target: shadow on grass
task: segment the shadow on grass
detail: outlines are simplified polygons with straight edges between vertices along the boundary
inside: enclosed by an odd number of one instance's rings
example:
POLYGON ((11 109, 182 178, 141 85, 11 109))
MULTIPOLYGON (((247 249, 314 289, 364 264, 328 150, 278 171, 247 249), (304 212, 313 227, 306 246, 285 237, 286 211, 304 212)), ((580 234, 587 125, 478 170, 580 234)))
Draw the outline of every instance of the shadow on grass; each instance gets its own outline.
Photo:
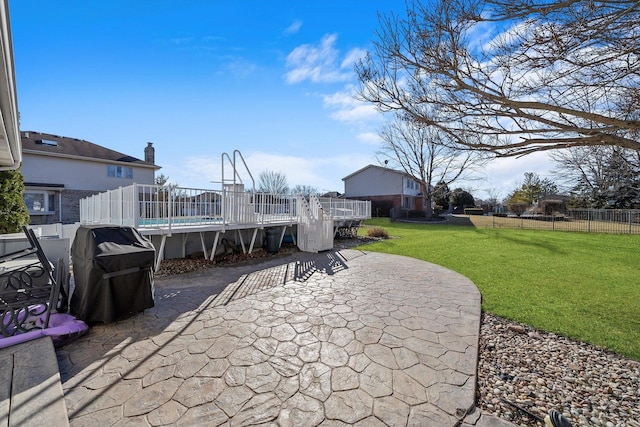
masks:
POLYGON ((556 245, 549 241, 539 236, 534 236, 532 232, 527 236, 522 236, 514 230, 503 232, 500 230, 496 230, 477 228, 476 227, 475 232, 497 240, 507 241, 520 246, 537 248, 546 250, 555 254, 562 255, 568 255, 566 251, 561 249, 556 245))

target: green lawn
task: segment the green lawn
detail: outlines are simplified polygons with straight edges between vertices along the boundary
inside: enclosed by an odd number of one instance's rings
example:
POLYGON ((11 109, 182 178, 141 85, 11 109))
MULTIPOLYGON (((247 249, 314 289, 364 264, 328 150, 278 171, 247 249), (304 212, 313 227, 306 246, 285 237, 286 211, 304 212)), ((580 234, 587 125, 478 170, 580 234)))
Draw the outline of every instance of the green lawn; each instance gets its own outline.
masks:
POLYGON ((465 275, 477 285, 483 295, 483 310, 507 318, 606 348, 640 361, 640 236, 531 230, 490 229, 467 226, 390 223, 388 219, 371 219, 359 233, 365 235, 369 226, 382 226, 393 238, 362 247, 364 250, 409 256, 444 266, 465 275))

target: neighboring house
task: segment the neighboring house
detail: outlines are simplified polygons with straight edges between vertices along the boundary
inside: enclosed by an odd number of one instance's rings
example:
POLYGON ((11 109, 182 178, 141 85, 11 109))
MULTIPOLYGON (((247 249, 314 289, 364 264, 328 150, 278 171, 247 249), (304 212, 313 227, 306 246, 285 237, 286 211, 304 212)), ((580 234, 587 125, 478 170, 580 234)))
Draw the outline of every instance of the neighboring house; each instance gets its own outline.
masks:
POLYGON ((21 170, 25 183, 24 198, 31 216, 31 225, 58 223, 68 224, 80 221, 79 200, 90 195, 134 184, 155 184, 155 171, 161 168, 154 164, 155 155, 152 143, 148 143, 144 150, 144 161, 83 140, 30 131, 21 132, 23 160, 21 170))
POLYGON ((412 176, 404 172, 374 165, 369 165, 343 178, 345 191, 343 197, 350 199, 371 200, 371 216, 391 216, 391 208, 395 211, 406 210, 423 210, 423 197, 419 182, 412 176))

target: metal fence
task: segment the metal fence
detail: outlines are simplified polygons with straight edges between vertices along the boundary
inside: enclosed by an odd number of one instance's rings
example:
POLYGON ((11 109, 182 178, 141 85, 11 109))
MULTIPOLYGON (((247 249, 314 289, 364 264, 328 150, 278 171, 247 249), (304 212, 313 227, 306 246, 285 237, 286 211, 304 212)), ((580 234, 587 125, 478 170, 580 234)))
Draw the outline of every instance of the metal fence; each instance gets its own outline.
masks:
POLYGON ((495 215, 485 216, 466 215, 461 217, 467 219, 472 224, 478 227, 521 229, 535 229, 618 234, 640 234, 640 210, 583 209, 567 210, 564 214, 526 216, 514 217, 508 216, 504 217, 495 215))

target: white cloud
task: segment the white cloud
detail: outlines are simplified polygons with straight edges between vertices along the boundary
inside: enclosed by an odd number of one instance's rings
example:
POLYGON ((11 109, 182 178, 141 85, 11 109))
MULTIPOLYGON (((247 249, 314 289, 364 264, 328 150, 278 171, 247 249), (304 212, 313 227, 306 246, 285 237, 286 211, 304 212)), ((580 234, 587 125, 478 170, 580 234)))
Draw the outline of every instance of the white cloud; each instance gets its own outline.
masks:
POLYGON ((357 139, 365 144, 374 146, 378 146, 381 142, 381 140, 379 134, 374 132, 364 132, 357 135, 357 139))
POLYGON ((323 96, 323 103, 325 108, 333 110, 331 117, 336 120, 347 123, 361 123, 378 120, 380 115, 373 104, 357 100, 354 96, 354 88, 350 86, 343 91, 323 96))
POLYGON ((356 162, 352 153, 346 153, 338 155, 329 155, 325 157, 301 157, 289 155, 281 155, 262 152, 252 152, 245 156, 252 173, 256 180, 260 172, 267 170, 279 171, 285 174, 290 187, 297 185, 308 185, 317 188, 320 192, 333 191, 344 192, 344 185, 341 179, 375 160, 366 154, 358 155, 356 162))
POLYGON ((252 173, 255 179, 258 179, 259 174, 264 171, 268 170, 281 172, 286 175, 289 186, 302 185, 307 185, 316 186, 321 185, 326 186, 328 181, 322 172, 324 168, 334 161, 330 158, 318 158, 300 157, 288 155, 281 155, 262 152, 252 152, 247 157, 247 162, 252 169, 252 173))
POLYGON ((349 51, 343 60, 341 64, 341 68, 346 68, 353 69, 354 65, 361 59, 365 57, 367 53, 367 51, 363 49, 356 48, 349 51))
POLYGON ((504 197, 522 183, 525 172, 533 172, 537 174, 542 178, 551 177, 550 172, 554 168, 554 164, 547 153, 541 152, 537 152, 526 156, 518 158, 496 158, 486 165, 483 180, 469 182, 469 186, 475 188, 474 196, 482 198, 487 196, 486 192, 490 190, 494 190, 500 193, 500 197, 504 197))
MULTIPOLYGON (((289 186, 304 185, 315 187, 321 192, 330 191, 344 192, 344 187, 341 178, 348 175, 369 163, 376 161, 366 154, 358 155, 356 163, 352 154, 329 155, 325 157, 301 157, 290 155, 281 155, 257 151, 243 154, 252 175, 257 182, 260 173, 267 170, 281 172, 286 175, 289 186)), ((172 164, 165 164, 160 172, 169 177, 170 183, 176 183, 181 187, 215 190, 221 189, 221 162, 220 157, 200 157, 176 158, 172 164)), ((238 172, 246 188, 251 188, 251 180, 243 166, 238 168, 238 172)), ((225 166, 225 177, 230 180, 233 176, 230 162, 226 161, 225 166)))
POLYGON ((172 163, 166 162, 159 172, 169 177, 169 181, 182 187, 187 187, 208 189, 219 188, 219 184, 212 183, 212 181, 220 181, 220 158, 206 157, 189 157, 177 159, 172 163))
POLYGON ((362 122, 372 120, 379 115, 374 106, 360 102, 359 104, 351 106, 351 108, 341 108, 331 114, 331 117, 339 121, 344 122, 362 122))
POLYGON ((359 101, 355 98, 356 90, 354 83, 356 76, 354 69, 354 64, 366 55, 366 50, 359 48, 353 48, 341 57, 340 51, 336 47, 338 37, 334 34, 326 34, 318 44, 305 44, 297 47, 288 55, 286 63, 289 70, 284 77, 289 84, 299 83, 307 80, 313 83, 345 83, 344 88, 337 92, 321 95, 324 108, 330 111, 330 117, 335 120, 352 125, 366 126, 372 123, 378 124, 381 116, 373 104, 359 101))
POLYGON ((295 20, 291 25, 284 30, 284 34, 289 35, 296 34, 300 29, 302 25, 302 21, 298 20, 295 20))
POLYGON ((286 65, 289 70, 285 75, 286 81, 291 84, 299 83, 305 80, 308 80, 314 83, 332 83, 346 81, 350 80, 353 76, 352 71, 346 72, 338 66, 339 52, 335 47, 337 36, 334 34, 329 34, 324 36, 318 45, 305 44, 297 47, 287 56, 286 65))

